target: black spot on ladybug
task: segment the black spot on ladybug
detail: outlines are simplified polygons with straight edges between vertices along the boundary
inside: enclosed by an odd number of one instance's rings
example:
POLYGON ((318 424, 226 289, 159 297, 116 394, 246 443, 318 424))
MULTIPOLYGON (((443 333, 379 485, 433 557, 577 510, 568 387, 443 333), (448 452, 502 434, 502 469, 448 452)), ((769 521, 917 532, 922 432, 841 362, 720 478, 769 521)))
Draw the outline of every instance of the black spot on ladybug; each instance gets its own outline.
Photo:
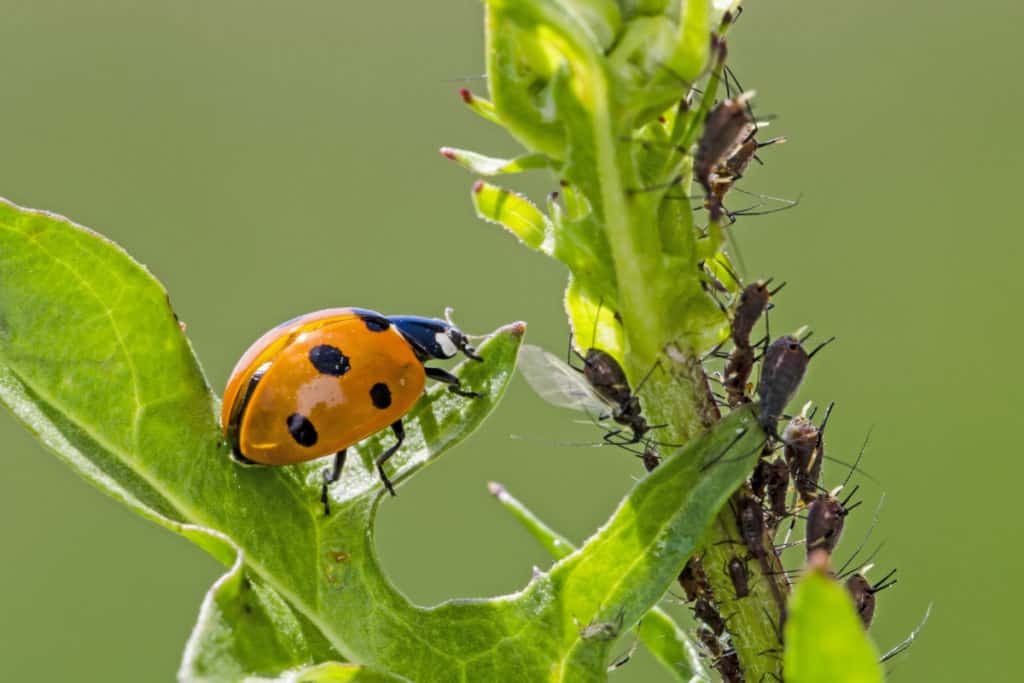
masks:
POLYGON ((390 326, 390 322, 386 318, 374 316, 365 315, 361 317, 368 329, 373 332, 379 332, 387 330, 390 326))
POLYGON ((342 353, 338 348, 330 345, 323 344, 312 348, 309 353, 309 360, 318 372, 334 376, 340 376, 345 374, 350 368, 349 358, 342 353))
POLYGON ((390 389, 385 383, 377 383, 370 389, 370 396, 375 407, 382 410, 388 408, 391 404, 392 401, 390 389))
POLYGON ((310 447, 317 443, 318 437, 315 427, 306 417, 298 413, 294 413, 287 417, 287 423, 288 431, 299 446, 310 447))

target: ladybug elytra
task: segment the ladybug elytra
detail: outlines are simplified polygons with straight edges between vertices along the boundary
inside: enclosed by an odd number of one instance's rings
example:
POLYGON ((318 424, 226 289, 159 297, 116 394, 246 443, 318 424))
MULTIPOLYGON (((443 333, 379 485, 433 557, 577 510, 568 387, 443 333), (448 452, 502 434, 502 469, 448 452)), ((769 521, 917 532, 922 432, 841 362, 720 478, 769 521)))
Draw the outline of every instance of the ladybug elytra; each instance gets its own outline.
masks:
POLYGON ((451 392, 468 397, 479 397, 477 393, 462 390, 459 378, 443 369, 424 366, 426 360, 452 358, 460 352, 475 360, 482 360, 461 331, 448 321, 414 316, 384 316, 368 309, 336 308, 309 313, 282 324, 263 335, 245 352, 232 372, 223 399, 221 425, 236 460, 244 464, 289 465, 335 454, 333 466, 325 469, 321 501, 329 515, 328 486, 340 477, 347 448, 390 425, 398 441, 375 460, 382 483, 393 496, 395 491, 382 466, 399 449, 405 436, 402 419, 423 393, 426 377, 448 384, 451 392))

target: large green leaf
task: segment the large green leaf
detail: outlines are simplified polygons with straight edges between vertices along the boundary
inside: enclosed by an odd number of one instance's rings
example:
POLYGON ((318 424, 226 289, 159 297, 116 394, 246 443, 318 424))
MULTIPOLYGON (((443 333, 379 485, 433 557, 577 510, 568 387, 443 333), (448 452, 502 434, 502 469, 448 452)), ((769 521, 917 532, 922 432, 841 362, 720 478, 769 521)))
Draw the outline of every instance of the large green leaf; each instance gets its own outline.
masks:
MULTIPOLYGON (((147 517, 189 538, 231 567, 206 598, 179 675, 186 680, 236 680, 244 675, 293 678, 306 667, 325 663, 310 673, 317 680, 379 680, 387 673, 418 681, 477 680, 602 680, 609 652, 609 630, 632 627, 663 596, 717 511, 750 470, 763 437, 750 410, 737 411, 709 433, 694 439, 635 486, 610 519, 589 541, 516 594, 485 600, 455 600, 429 609, 413 605, 387 580, 374 551, 373 522, 383 494, 371 462, 393 439, 388 435, 371 438, 353 449, 342 480, 332 488, 333 513, 326 518, 318 501, 321 463, 277 468, 242 468, 231 462, 217 426, 217 406, 160 284, 115 244, 58 216, 0 203, 0 398, 52 450, 95 485, 147 517), (326 662, 352 661, 374 670, 326 662)), ((469 401, 434 386, 407 417, 407 444, 388 465, 398 485, 475 430, 504 393, 525 326, 516 324, 500 329, 479 347, 484 363, 466 362, 454 369, 465 384, 485 397, 469 401)))
POLYGON ((787 681, 794 683, 816 683, 822 681, 837 683, 881 683, 883 676, 877 651, 866 634, 849 594, 842 585, 818 571, 812 571, 798 584, 790 600, 789 613, 785 628, 785 655, 784 668, 787 681))

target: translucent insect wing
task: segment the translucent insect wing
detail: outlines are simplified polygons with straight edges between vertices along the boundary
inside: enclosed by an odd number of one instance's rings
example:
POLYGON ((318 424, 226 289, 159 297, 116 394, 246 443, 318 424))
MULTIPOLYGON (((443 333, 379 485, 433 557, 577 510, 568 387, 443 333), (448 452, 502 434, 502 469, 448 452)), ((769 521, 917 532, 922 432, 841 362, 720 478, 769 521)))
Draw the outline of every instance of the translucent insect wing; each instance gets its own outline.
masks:
POLYGON ((563 360, 535 345, 525 344, 520 349, 518 367, 533 390, 546 401, 556 406, 584 411, 596 418, 608 413, 608 407, 593 390, 580 372, 573 369, 563 360))

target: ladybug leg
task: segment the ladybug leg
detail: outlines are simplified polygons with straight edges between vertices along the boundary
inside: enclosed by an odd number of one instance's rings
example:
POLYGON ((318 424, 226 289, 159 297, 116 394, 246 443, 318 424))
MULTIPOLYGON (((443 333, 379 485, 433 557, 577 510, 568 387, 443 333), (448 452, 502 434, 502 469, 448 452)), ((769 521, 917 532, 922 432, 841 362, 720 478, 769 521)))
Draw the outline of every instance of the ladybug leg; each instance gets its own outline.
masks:
POLYGON ((391 482, 387 476, 383 468, 384 463, 399 449, 403 442, 405 437, 404 425, 400 419, 391 425, 394 433, 398 440, 396 444, 389 448, 376 459, 375 462, 381 479, 389 493, 394 497, 396 493, 391 482))
POLYGON ((322 471, 323 477, 321 500, 324 506, 325 516, 329 516, 330 512, 328 490, 329 485, 335 482, 339 479, 346 457, 346 448, 336 453, 332 466, 322 471))
POLYGON ((429 367, 424 367, 427 377, 432 379, 449 385, 449 391, 458 395, 469 398, 479 398, 483 395, 477 392, 462 390, 459 378, 452 374, 441 368, 429 367))

